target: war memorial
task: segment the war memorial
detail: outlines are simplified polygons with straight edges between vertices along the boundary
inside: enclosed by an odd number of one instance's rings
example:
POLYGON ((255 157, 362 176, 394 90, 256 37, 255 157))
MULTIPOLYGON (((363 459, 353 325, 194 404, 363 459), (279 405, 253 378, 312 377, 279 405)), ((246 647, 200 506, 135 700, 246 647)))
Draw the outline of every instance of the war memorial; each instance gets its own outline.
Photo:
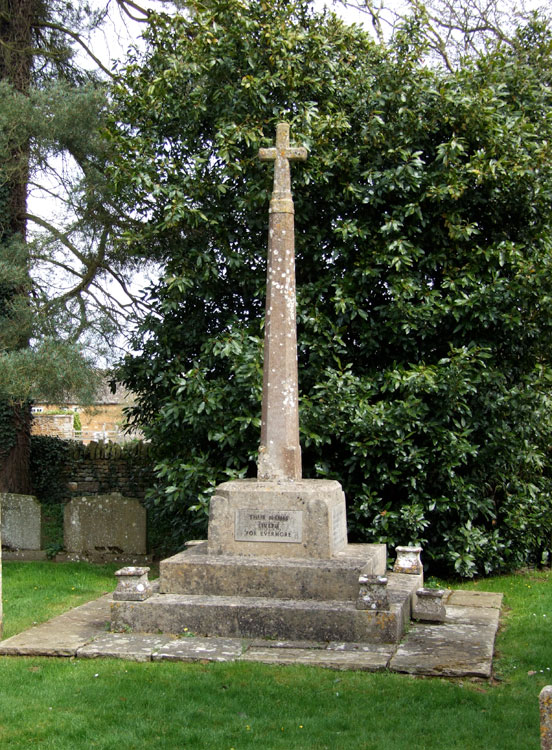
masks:
POLYGON ((122 569, 112 606, 111 629, 129 629, 140 632, 180 633, 186 631, 208 636, 256 637, 312 641, 399 642, 410 619, 416 593, 424 584, 418 548, 402 548, 393 573, 386 574, 387 550, 384 544, 348 544, 345 497, 338 481, 302 479, 299 433, 294 236, 294 208, 291 190, 290 162, 306 160, 307 150, 290 146, 289 124, 278 124, 275 147, 259 150, 259 159, 274 163, 274 184, 269 211, 268 250, 262 414, 257 478, 227 482, 217 487, 211 501, 207 541, 190 545, 187 549, 161 562, 158 593, 151 594, 140 568, 122 569))

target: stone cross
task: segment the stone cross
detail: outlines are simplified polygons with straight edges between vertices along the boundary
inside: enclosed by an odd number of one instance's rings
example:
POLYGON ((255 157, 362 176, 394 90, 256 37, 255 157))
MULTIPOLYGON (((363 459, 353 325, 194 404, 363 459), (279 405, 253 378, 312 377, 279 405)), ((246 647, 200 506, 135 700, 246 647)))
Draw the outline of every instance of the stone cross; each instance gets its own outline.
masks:
POLYGON ((264 355, 261 434, 258 462, 258 479, 280 481, 301 479, 301 453, 299 437, 296 315, 294 236, 294 209, 291 191, 290 160, 305 160, 307 156, 306 148, 291 148, 289 142, 289 124, 280 122, 277 126, 275 148, 259 149, 259 157, 261 161, 275 161, 274 184, 269 211, 269 227, 264 355))

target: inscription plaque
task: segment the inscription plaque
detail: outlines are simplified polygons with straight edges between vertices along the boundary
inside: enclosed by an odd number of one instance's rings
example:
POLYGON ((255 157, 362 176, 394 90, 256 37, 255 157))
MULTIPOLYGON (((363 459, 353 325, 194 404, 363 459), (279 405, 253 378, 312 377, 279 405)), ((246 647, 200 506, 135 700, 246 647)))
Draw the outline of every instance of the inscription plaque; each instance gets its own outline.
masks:
POLYGON ((303 511, 237 509, 235 513, 234 541, 298 543, 302 542, 303 511))

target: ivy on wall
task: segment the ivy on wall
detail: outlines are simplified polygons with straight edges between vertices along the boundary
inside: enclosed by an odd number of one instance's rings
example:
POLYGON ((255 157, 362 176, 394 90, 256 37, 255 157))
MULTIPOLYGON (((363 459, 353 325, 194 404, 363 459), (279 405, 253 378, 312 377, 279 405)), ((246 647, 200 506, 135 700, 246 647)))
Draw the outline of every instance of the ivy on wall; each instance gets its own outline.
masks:
POLYGON ((63 474, 69 452, 70 443, 59 438, 49 436, 37 435, 31 437, 31 447, 30 466, 31 480, 34 494, 38 496, 41 502, 52 504, 62 502, 66 492, 66 488, 60 478, 63 474))
POLYGON ((17 432, 15 423, 13 406, 8 401, 0 400, 0 460, 4 457, 8 455, 10 451, 15 445, 17 432))
POLYGON ((149 444, 138 441, 120 445, 113 443, 93 442, 86 444, 46 435, 34 435, 31 439, 31 454, 30 467, 33 492, 42 503, 51 504, 67 501, 71 495, 67 483, 74 481, 78 483, 80 491, 90 494, 117 491, 140 497, 144 491, 140 492, 140 485, 147 487, 153 464, 149 444))

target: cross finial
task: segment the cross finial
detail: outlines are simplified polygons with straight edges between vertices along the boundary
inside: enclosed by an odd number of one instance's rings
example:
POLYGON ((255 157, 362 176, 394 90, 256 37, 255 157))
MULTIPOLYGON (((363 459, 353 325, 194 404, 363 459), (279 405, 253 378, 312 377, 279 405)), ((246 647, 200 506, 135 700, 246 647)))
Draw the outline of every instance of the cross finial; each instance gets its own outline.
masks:
POLYGON ((278 123, 276 133, 276 147, 259 149, 259 158, 263 161, 275 160, 275 164, 273 194, 270 209, 271 213, 278 212, 293 212, 293 204, 286 206, 287 201, 291 201, 291 185, 289 161, 294 160, 304 161, 307 157, 307 150, 303 147, 290 147, 289 138, 289 123, 278 123))

